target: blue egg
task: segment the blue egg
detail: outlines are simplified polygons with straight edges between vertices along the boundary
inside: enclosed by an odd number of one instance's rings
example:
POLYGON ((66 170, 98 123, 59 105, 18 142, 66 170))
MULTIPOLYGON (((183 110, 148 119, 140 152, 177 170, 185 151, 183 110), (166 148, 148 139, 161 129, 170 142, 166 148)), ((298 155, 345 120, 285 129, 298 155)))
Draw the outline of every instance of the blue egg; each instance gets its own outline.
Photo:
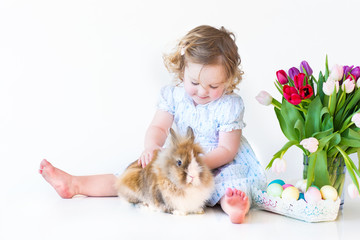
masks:
POLYGON ((276 183, 281 185, 281 186, 285 184, 286 183, 282 180, 280 179, 276 179, 272 181, 268 184, 268 186, 273 183, 276 183))
POLYGON ((305 201, 304 193, 299 193, 299 197, 298 200, 303 199, 305 201))

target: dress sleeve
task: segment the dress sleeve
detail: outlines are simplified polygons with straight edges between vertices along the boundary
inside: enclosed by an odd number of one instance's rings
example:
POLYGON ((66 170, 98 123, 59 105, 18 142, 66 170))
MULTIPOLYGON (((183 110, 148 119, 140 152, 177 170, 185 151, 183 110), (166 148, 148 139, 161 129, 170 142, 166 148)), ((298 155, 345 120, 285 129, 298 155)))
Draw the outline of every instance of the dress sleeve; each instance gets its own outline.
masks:
POLYGON ((175 104, 173 95, 174 91, 174 87, 172 86, 166 86, 161 89, 159 98, 157 106, 158 110, 162 110, 168 112, 173 115, 174 115, 175 111, 175 104))
POLYGON ((236 95, 228 98, 224 101, 222 110, 219 116, 219 120, 218 131, 227 132, 229 132, 234 130, 243 129, 246 125, 243 120, 244 112, 244 105, 243 101, 240 96, 236 95))

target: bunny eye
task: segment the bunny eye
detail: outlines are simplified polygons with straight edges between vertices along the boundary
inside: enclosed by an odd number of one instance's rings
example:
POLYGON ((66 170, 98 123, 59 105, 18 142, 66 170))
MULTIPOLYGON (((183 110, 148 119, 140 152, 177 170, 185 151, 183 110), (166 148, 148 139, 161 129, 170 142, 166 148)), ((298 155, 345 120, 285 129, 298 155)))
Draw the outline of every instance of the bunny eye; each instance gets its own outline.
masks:
POLYGON ((180 160, 178 160, 176 164, 178 165, 176 166, 181 166, 182 165, 182 161, 180 160))

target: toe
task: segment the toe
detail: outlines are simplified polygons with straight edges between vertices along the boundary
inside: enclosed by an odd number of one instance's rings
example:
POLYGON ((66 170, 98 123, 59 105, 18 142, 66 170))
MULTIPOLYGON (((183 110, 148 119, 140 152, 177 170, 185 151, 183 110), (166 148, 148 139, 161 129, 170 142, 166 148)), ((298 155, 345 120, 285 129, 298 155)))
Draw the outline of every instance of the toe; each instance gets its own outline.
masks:
POLYGON ((40 168, 41 170, 50 165, 50 163, 45 159, 43 159, 40 164, 40 168))
POLYGON ((233 195, 233 190, 231 188, 227 188, 226 191, 226 196, 228 197, 232 197, 233 195))

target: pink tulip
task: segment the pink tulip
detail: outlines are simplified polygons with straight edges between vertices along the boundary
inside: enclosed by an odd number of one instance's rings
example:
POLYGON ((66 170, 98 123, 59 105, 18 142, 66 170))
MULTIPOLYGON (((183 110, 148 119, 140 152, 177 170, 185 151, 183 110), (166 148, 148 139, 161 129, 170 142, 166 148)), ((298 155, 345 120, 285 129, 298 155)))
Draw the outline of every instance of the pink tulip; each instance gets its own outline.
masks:
POLYGON ((352 183, 348 185, 348 193, 350 197, 351 198, 353 199, 359 196, 359 192, 355 185, 353 184, 355 183, 352 183))
POLYGON ((272 103, 272 99, 273 99, 271 95, 267 92, 266 91, 262 91, 255 97, 256 99, 260 104, 268 106, 269 105, 272 103))
POLYGON ((359 128, 360 128, 360 113, 359 112, 354 115, 353 116, 351 119, 352 122, 359 128))
POLYGON ((288 78, 286 72, 284 70, 280 70, 276 72, 277 80, 278 78, 279 83, 283 85, 287 83, 288 83, 288 78))
POLYGON ((301 98, 298 92, 295 87, 291 87, 287 85, 284 85, 283 90, 283 94, 285 99, 290 103, 294 105, 297 105, 301 103, 301 98))
POLYGON ((298 75, 294 76, 294 82, 296 89, 300 89, 300 87, 304 86, 304 77, 306 81, 306 85, 307 83, 306 75, 303 73, 299 73, 298 75))
POLYGON ((279 158, 275 159, 272 165, 272 171, 278 174, 284 172, 285 172, 286 168, 286 161, 282 158, 279 158))
POLYGON ((300 142, 300 146, 301 145, 307 150, 311 153, 312 153, 316 152, 318 148, 319 142, 316 138, 312 137, 309 138, 305 139, 304 139, 300 142))

